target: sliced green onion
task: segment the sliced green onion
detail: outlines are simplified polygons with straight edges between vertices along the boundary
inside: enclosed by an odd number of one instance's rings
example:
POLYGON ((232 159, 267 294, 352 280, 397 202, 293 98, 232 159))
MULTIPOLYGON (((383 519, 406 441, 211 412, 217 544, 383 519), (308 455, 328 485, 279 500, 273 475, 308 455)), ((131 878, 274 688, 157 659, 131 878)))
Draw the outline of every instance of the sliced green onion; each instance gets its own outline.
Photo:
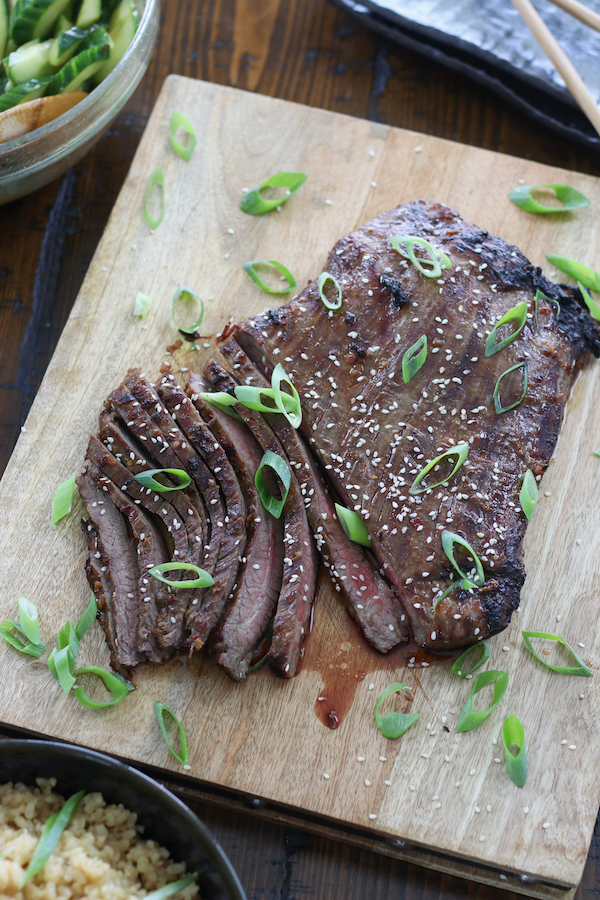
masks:
POLYGON ((546 257, 551 264, 590 290, 600 291, 600 273, 572 259, 551 254, 547 254, 546 257))
POLYGON ((386 688, 379 696, 375 704, 374 716, 377 727, 386 738, 397 739, 403 735, 421 716, 417 713, 399 713, 395 711, 391 711, 382 716, 379 713, 379 708, 382 702, 391 694, 409 688, 408 684, 400 683, 393 683, 386 688))
POLYGON ((196 139, 195 130, 185 115, 177 111, 172 114, 169 124, 169 129, 172 148, 177 155, 185 161, 190 161, 197 143, 196 139), (181 128, 185 131, 189 139, 185 145, 179 142, 176 137, 176 133, 181 128))
POLYGON ((434 247, 431 243, 422 237, 412 236, 391 236, 390 241, 393 248, 401 255, 412 262, 419 272, 429 278, 439 278, 443 269, 451 267, 452 263, 449 257, 438 248, 434 247), (417 258, 415 251, 415 245, 423 247, 427 254, 427 258, 417 258), (403 243, 406 249, 400 249, 403 243))
POLYGON ((534 476, 530 469, 526 471, 520 491, 519 498, 521 507, 528 521, 532 521, 533 515, 539 496, 538 487, 534 476))
POLYGON ((449 481, 463 464, 467 458, 470 446, 466 443, 460 443, 445 452, 426 465, 416 477, 409 491, 410 494, 414 495, 422 493, 428 490, 432 490, 449 481), (432 485, 420 487, 421 482, 425 476, 445 459, 451 458, 456 456, 457 460, 452 472, 441 480, 432 485))
POLYGON ((579 282, 578 285, 584 301, 594 319, 600 321, 600 306, 594 301, 581 282, 579 282))
POLYGON ((448 530, 444 530, 441 536, 442 546, 447 557, 458 574, 462 579, 462 586, 464 590, 474 589, 483 584, 485 580, 485 577, 482 565, 477 555, 469 543, 458 535, 448 530), (464 549, 471 554, 476 568, 476 573, 475 580, 471 581, 469 577, 461 570, 456 561, 454 555, 454 544, 456 544, 464 549))
POLYGON ((61 686, 65 694, 69 693, 76 683, 76 679, 73 676, 74 663, 72 661, 71 648, 67 645, 60 649, 54 649, 50 655, 47 662, 51 673, 61 686))
POLYGON ((173 756, 183 765, 187 765, 189 758, 185 733, 182 725, 178 717, 174 714, 170 708, 160 701, 156 701, 154 707, 157 720, 168 747, 173 756), (179 731, 180 745, 180 753, 177 753, 172 744, 167 731, 164 719, 166 713, 175 723, 179 731))
POLYGON ((188 473, 180 469, 162 468, 144 471, 133 476, 134 478, 142 487, 151 489, 157 493, 163 493, 185 489, 191 484, 191 478, 188 473), (174 486, 166 486, 156 480, 154 476, 159 474, 165 474, 170 476, 178 483, 174 486))
POLYGON ((491 647, 488 641, 484 641, 467 648, 452 665, 452 673, 462 678, 470 675, 490 658, 491 652, 491 647), (475 657, 475 661, 469 670, 465 670, 465 662, 472 653, 475 657))
POLYGON ((523 301, 504 314, 491 331, 487 337, 485 343, 485 357, 488 358, 503 349, 514 341, 518 336, 525 325, 527 313, 527 302, 523 301), (512 322, 518 327, 506 338, 496 343, 496 338, 497 330, 503 325, 512 322))
POLYGON ((435 611, 440 602, 444 599, 458 586, 458 582, 452 582, 444 591, 439 593, 434 599, 434 603, 433 605, 432 612, 436 612, 435 611))
POLYGON ((427 356, 427 339, 426 335, 422 335, 404 354, 402 360, 403 383, 407 384, 425 363, 427 356))
POLYGON ((508 683, 509 673, 505 671, 490 670, 475 676, 469 697, 460 713, 456 727, 456 731, 461 733, 473 730, 485 721, 499 704, 506 690, 508 683), (493 701, 490 707, 481 711, 473 710, 473 699, 478 692, 491 683, 494 683, 493 696, 493 701))
POLYGON ((197 880, 198 876, 197 874, 193 874, 166 885, 161 888, 147 894, 145 900, 167 900, 167 898, 182 890, 197 880))
POLYGON ((148 573, 160 581, 175 589, 198 588, 210 587, 214 584, 214 580, 208 572, 191 563, 175 562, 159 564, 148 570, 148 573), (163 577, 163 573, 174 571, 191 571, 196 572, 197 578, 192 580, 171 581, 163 577))
POLYGON ((135 299, 133 315, 140 318, 144 318, 148 312, 150 300, 149 296, 139 291, 135 299))
POLYGON ((347 537, 351 540, 364 546, 368 547, 372 546, 371 539, 365 524, 363 520, 357 512, 348 509, 336 503, 335 508, 340 523, 347 537))
POLYGON ((282 512, 286 501, 291 483, 292 475, 289 467, 282 457, 270 451, 266 451, 256 472, 255 477, 255 484, 263 507, 275 518, 280 518, 282 512), (283 497, 279 499, 272 495, 265 482, 262 470, 265 466, 273 470, 283 484, 284 490, 283 497))
POLYGON ((538 334, 541 334, 538 315, 539 307, 539 300, 542 299, 546 300, 549 304, 556 307, 556 322, 560 315, 561 309, 559 301, 550 298, 538 289, 534 299, 534 312, 536 327, 538 334))
POLYGON ((522 634, 525 643, 535 658, 545 666, 555 672, 568 675, 574 675, 588 677, 593 677, 593 672, 563 638, 557 634, 531 631, 523 631, 522 634), (565 647, 575 659, 578 664, 577 666, 554 666, 547 662, 540 656, 536 653, 531 644, 530 638, 538 638, 555 641, 565 647))
POLYGON ((268 293, 277 295, 289 292, 297 287, 297 283, 291 272, 282 264, 275 260, 257 260, 244 264, 244 269, 252 280, 264 291, 268 293), (281 273, 288 286, 284 288, 270 288, 257 273, 254 267, 258 265, 268 265, 272 266, 281 273))
POLYGON ((302 420, 302 410, 299 395, 293 383, 285 371, 282 365, 278 364, 273 371, 271 379, 271 387, 273 391, 276 405, 280 413, 284 415, 292 427, 296 429, 300 427, 302 420), (291 392, 291 398, 289 393, 281 390, 282 383, 288 386, 291 392))
POLYGON ((336 310, 340 308, 342 304, 342 287, 336 278, 328 272, 323 272, 319 275, 318 282, 318 291, 321 300, 328 310, 336 310), (327 299, 324 293, 324 286, 329 281, 331 281, 337 291, 337 301, 333 302, 327 299))
POLYGON ((202 299, 193 291, 185 285, 178 288, 173 298, 172 305, 172 319, 178 330, 183 334, 195 336, 202 322, 204 314, 204 305, 202 299), (177 321, 176 316, 176 307, 178 303, 192 304, 195 300, 200 304, 200 312, 198 317, 194 324, 190 326, 184 325, 177 321))
POLYGON ((75 489, 76 474, 62 482, 56 489, 52 504, 52 510, 51 525, 55 524, 71 512, 75 489))
POLYGON ((155 230, 161 222, 164 216, 165 210, 165 197, 164 174, 162 169, 158 168, 152 173, 146 195, 144 209, 144 218, 151 229, 155 230), (160 202, 159 211, 157 217, 153 216, 149 209, 154 192, 154 189, 158 184, 160 191, 160 202))
POLYGON ((239 401, 246 408, 264 412, 276 413, 278 410, 275 402, 274 391, 270 388, 264 388, 245 385, 238 385, 235 389, 234 403, 239 401), (267 400, 272 401, 270 405, 267 400))
POLYGON ((122 701, 127 694, 135 688, 124 678, 117 674, 103 669, 97 666, 90 666, 76 669, 72 674, 76 677, 85 674, 89 674, 94 675, 101 679, 105 686, 112 696, 112 700, 104 702, 94 701, 87 697, 82 686, 77 684, 73 689, 73 692, 81 704, 87 707, 96 709, 109 707, 113 706, 122 701))
POLYGON ((238 402, 235 396, 222 392, 203 392, 198 395, 205 401, 213 405, 222 412, 231 417, 236 419, 241 420, 241 416, 231 408, 238 402))
POLYGON ((38 612, 36 606, 25 597, 19 597, 17 602, 20 614, 20 630, 31 644, 41 644, 41 639, 39 625, 38 612))
POLYGON ((75 635, 80 642, 83 637, 91 628, 96 620, 98 611, 96 601, 94 595, 92 594, 89 604, 85 611, 75 626, 75 635))
POLYGON ((496 383, 493 394, 494 407, 497 414, 501 414, 510 410, 516 407, 522 402, 526 395, 528 386, 528 369, 527 362, 523 361, 505 370, 499 377, 496 383), (512 372, 519 369, 523 369, 523 386, 521 395, 517 401, 507 406, 502 407, 500 396, 500 386, 503 379, 512 372))
POLYGON ((512 781, 520 788, 524 787, 528 771, 524 731, 523 727, 516 715, 509 715, 504 722, 502 732, 508 774, 512 781), (517 748, 517 753, 513 752, 513 746, 517 748))
POLYGON ((282 205, 306 180, 308 176, 304 173, 279 172, 267 179, 258 187, 246 193, 241 202, 240 206, 241 210, 251 215, 261 215, 282 205), (265 188, 286 187, 287 191, 285 196, 271 200, 264 199, 260 193, 265 188))
POLYGON ((5 620, 0 623, 0 637, 15 649, 19 651, 38 659, 46 650, 46 645, 42 643, 37 644, 25 643, 13 635, 12 631, 16 631, 22 634, 21 630, 18 624, 9 620, 5 620))
POLYGON ((258 642, 256 649, 260 649, 263 642, 267 641, 269 644, 269 648, 263 656, 255 663, 249 666, 248 673, 254 672, 263 666, 267 662, 274 632, 274 620, 272 617, 268 622, 264 632, 258 642))
POLYGON ((590 205, 590 200, 576 189, 564 184, 546 184, 531 186, 524 185, 511 190, 509 196, 511 201, 520 208, 528 212, 537 214, 558 213, 584 208, 590 205), (531 191, 549 190, 553 191, 556 197, 563 205, 562 207, 548 206, 541 203, 531 196, 531 191))
POLYGON ((21 888, 33 877, 41 872, 58 843, 64 831, 71 821, 81 801, 85 795, 85 791, 81 790, 69 798, 58 812, 50 816, 46 822, 24 876, 19 886, 21 888))
POLYGON ((8 620, 0 621, 0 636, 9 644, 20 652, 38 658, 45 652, 46 646, 41 640, 37 608, 33 603, 24 597, 19 597, 17 602, 19 610, 19 622, 8 620), (14 635, 13 630, 28 642, 26 644, 14 635))
POLYGON ((593 451, 592 455, 600 458, 600 449, 597 449, 593 451))

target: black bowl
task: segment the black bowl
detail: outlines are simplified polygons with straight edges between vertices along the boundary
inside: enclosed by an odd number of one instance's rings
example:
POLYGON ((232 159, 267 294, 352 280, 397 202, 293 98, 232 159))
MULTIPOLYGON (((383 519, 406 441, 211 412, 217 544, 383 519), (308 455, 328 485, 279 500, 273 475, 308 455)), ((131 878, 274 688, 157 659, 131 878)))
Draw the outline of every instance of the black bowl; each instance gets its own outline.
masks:
POLYGON ((87 792, 101 792, 107 803, 120 803, 138 815, 138 823, 144 825, 144 838, 155 840, 168 849, 174 861, 186 863, 188 872, 199 872, 198 884, 202 900, 246 900, 244 892, 232 867, 220 846, 206 827, 189 808, 166 789, 139 771, 119 761, 92 750, 61 743, 30 740, 0 740, 0 784, 19 781, 33 787, 36 777, 57 779, 56 791, 67 797, 83 789, 87 792))

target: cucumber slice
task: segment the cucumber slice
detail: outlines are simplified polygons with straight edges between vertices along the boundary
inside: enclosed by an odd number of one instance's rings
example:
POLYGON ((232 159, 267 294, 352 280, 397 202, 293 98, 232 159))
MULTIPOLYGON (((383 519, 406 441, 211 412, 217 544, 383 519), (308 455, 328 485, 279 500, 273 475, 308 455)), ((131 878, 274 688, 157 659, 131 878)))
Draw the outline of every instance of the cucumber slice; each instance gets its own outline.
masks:
POLYGON ((88 28, 99 20, 102 13, 101 0, 83 0, 77 18, 76 25, 82 28, 88 28))
POLYGON ((49 52, 54 40, 50 39, 43 42, 32 42, 19 48, 8 57, 8 74, 14 84, 20 84, 45 75, 52 75, 56 69, 49 62, 49 52))
POLYGON ((0 95, 13 86, 8 77, 0 75, 0 95))
POLYGON ((109 24, 109 32, 114 45, 107 60, 103 63, 94 76, 93 81, 98 84, 114 69, 128 48, 135 34, 139 21, 139 14, 137 8, 132 0, 122 0, 114 11, 109 24))
POLYGON ((50 93, 58 93, 76 91, 89 78, 97 72, 103 61, 108 58, 112 44, 110 36, 103 26, 98 25, 91 29, 82 46, 82 50, 72 59, 67 62, 53 77, 50 93))
POLYGON ((45 38, 50 35, 56 21, 68 4, 70 0, 17 0, 11 15, 11 34, 17 45, 21 44, 34 38, 45 38))
POLYGON ((58 37, 62 33, 70 29, 73 25, 72 21, 63 14, 58 17, 58 18, 55 24, 54 29, 54 37, 58 37))
POLYGON ((55 38, 49 52, 49 61, 52 66, 59 67, 63 65, 73 57, 88 34, 87 30, 72 26, 71 28, 63 32, 55 38))
POLYGON ((10 88, 0 95, 0 112, 27 101, 43 96, 46 92, 52 80, 52 76, 42 76, 41 78, 28 81, 10 88))
POLYGON ((0 0, 0 57, 4 56, 5 51, 8 39, 9 27, 9 14, 7 4, 7 0, 0 0))

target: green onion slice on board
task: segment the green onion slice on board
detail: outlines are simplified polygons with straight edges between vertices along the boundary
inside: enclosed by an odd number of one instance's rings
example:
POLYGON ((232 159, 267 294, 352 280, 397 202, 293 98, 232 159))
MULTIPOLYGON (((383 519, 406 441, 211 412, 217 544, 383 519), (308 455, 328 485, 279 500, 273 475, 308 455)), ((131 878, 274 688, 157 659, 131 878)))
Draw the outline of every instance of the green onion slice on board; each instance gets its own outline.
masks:
POLYGON ((491 647, 488 641, 483 641, 466 649, 453 664, 452 669, 453 674, 462 677, 470 675, 490 658, 491 652, 491 647), (469 669, 465 669, 465 664, 472 654, 474 662, 469 669))
POLYGON ((326 308, 333 311, 339 309, 342 304, 342 287, 336 278, 328 272, 323 272, 319 275, 317 284, 319 296, 326 308), (331 281, 337 293, 337 299, 333 301, 329 300, 325 295, 325 285, 330 281, 331 281))
POLYGON ((600 458, 600 448, 595 450, 594 450, 592 454, 594 456, 600 458))
POLYGON ((484 572, 481 561, 469 543, 458 535, 448 530, 443 530, 441 538, 443 550, 450 561, 455 570, 462 579, 462 586, 464 590, 474 589, 483 584, 485 580, 484 572), (454 545, 457 545, 470 553, 476 568, 475 580, 473 582, 459 567, 454 555, 454 545))
POLYGON ((336 503, 335 508, 338 519, 346 535, 350 540, 367 547, 372 546, 370 537, 364 521, 357 512, 348 509, 336 503))
POLYGON ((57 487, 55 493, 52 503, 52 510, 51 525, 55 524, 71 512, 73 500, 76 488, 76 475, 72 475, 57 487))
POLYGON ((134 475, 134 479, 143 487, 152 490, 157 493, 163 493, 185 489, 191 484, 191 478, 188 473, 181 469, 163 468, 151 469, 134 475), (153 476, 164 474, 169 476, 178 483, 173 486, 168 486, 161 483, 153 476))
POLYGON ((510 715, 504 720, 502 734, 508 774, 515 785, 521 788, 525 785, 528 770, 525 743, 524 729, 516 715, 510 715))
POLYGON ((528 521, 532 521, 533 515, 539 496, 539 490, 534 476, 531 470, 527 470, 523 480, 519 495, 520 505, 528 521))
POLYGON ((504 314, 492 329, 485 342, 485 357, 487 358, 497 353, 513 342, 518 336, 522 330, 525 324, 527 315, 527 302, 523 301, 515 306, 504 314), (514 331, 507 337, 497 342, 496 339, 497 332, 500 327, 509 323, 514 323, 516 327, 514 331))
POLYGON ((522 634, 525 644, 536 659, 546 667, 553 671, 561 674, 572 675, 587 677, 593 677, 593 672, 563 638, 557 634, 531 631, 523 631, 522 634), (534 651, 530 638, 537 638, 554 641, 565 647, 577 662, 578 666, 555 666, 546 661, 534 651))
POLYGON ((85 791, 81 790, 69 798, 58 812, 49 817, 40 836, 24 876, 19 886, 21 888, 33 877, 41 872, 58 843, 64 831, 71 821, 81 801, 85 795, 85 791))
POLYGON ((186 589, 210 587, 214 584, 214 580, 208 572, 191 563, 175 562, 171 562, 158 565, 148 570, 148 573, 160 581, 175 589, 186 589), (194 579, 172 581, 164 577, 164 573, 176 571, 192 571, 198 576, 194 579))
POLYGON ((474 678, 469 697, 462 709, 457 722, 456 731, 461 733, 473 730, 485 721, 499 704, 506 690, 508 683, 509 673, 505 671, 489 670, 478 675, 474 678), (493 700, 491 706, 484 710, 479 711, 473 710, 473 702, 475 695, 485 687, 493 682, 493 700))
POLYGON ((162 221, 165 211, 165 193, 164 174, 162 169, 158 168, 152 173, 146 194, 144 208, 144 217, 151 230, 155 230, 162 221), (156 216, 150 211, 156 207, 158 203, 158 210, 156 216), (155 195, 159 196, 158 202, 155 195))
POLYGON ((289 492, 292 476, 289 466, 282 457, 271 451, 266 451, 263 456, 255 475, 255 484, 263 507, 275 518, 280 518, 289 492), (262 470, 266 467, 270 469, 278 476, 284 488, 281 499, 274 496, 270 491, 265 482, 262 470))
POLYGON ((166 900, 174 894, 182 890, 197 880, 198 876, 197 874, 193 874, 166 885, 146 895, 145 900, 166 900))
POLYGON ((509 196, 511 201, 520 208, 528 212, 538 214, 560 213, 584 208, 590 205, 590 200, 579 191, 565 184, 546 184, 530 186, 523 185, 511 190, 509 196), (533 198, 531 191, 551 190, 563 205, 559 207, 546 205, 533 198))
POLYGON ((62 688, 65 694, 69 694, 77 681, 73 676, 74 667, 71 644, 61 648, 53 650, 48 659, 48 666, 52 675, 58 682, 62 688))
POLYGON ((204 314, 204 305, 202 299, 189 287, 183 285, 177 289, 174 295, 172 303, 172 320, 179 331, 185 335, 196 336, 198 330, 202 322, 204 314), (178 321, 180 314, 185 311, 186 306, 189 313, 191 307, 193 313, 191 317, 197 319, 190 325, 178 321))
POLYGON ((97 666, 80 667, 74 670, 73 674, 76 678, 84 674, 96 675, 103 683, 112 696, 112 700, 103 702, 91 700, 85 693, 82 685, 77 685, 73 688, 73 692, 81 704, 87 707, 97 709, 110 707, 115 705, 122 701, 133 688, 133 685, 120 675, 103 669, 97 666))
POLYGON ((526 361, 522 361, 507 369, 500 375, 496 383, 493 394, 493 400, 496 413, 499 415, 508 411, 518 406, 524 399, 526 395, 528 386, 528 366, 526 361), (518 370, 522 370, 523 383, 520 397, 514 402, 506 406, 502 406, 500 391, 502 380, 511 373, 518 370))
POLYGON ((246 193, 241 202, 240 206, 241 210, 251 215, 261 215, 279 207, 294 193, 299 189, 306 180, 308 176, 304 173, 279 172, 267 179, 258 187, 246 193), (280 187, 286 188, 285 196, 269 200, 261 196, 260 192, 266 189, 280 187))
POLYGON ((172 114, 169 124, 169 128, 171 144, 174 151, 179 157, 186 161, 190 161, 197 143, 196 139, 195 130, 185 115, 177 111, 172 114), (185 143, 181 143, 176 136, 179 129, 183 130, 187 136, 185 143))
POLYGON ((282 365, 278 364, 273 371, 271 379, 271 386, 278 411, 285 416, 289 423, 295 429, 300 427, 302 420, 302 411, 299 395, 293 383, 285 371, 282 365), (283 391, 281 387, 282 384, 286 385, 291 390, 287 391, 283 391))
POLYGON ((452 263, 449 257, 438 248, 435 247, 423 237, 410 236, 390 236, 390 242, 393 248, 401 255, 407 259, 424 275, 429 278, 439 278, 443 269, 451 267, 452 263), (415 247, 422 247, 425 251, 425 257, 416 257, 415 247))
POLYGON ((585 303, 594 319, 600 322, 600 307, 592 298, 581 282, 579 282, 578 285, 582 296, 585 303))
POLYGON ((546 257, 549 262, 557 268, 578 282, 584 285, 587 289, 595 291, 600 291, 600 273, 572 259, 552 254, 547 254, 546 257))
POLYGON ((466 460, 469 452, 469 445, 466 443, 460 443, 441 454, 429 463, 419 472, 409 490, 410 494, 415 495, 434 489, 449 481, 456 473, 466 460), (435 483, 422 487, 421 483, 424 477, 433 469, 441 465, 442 461, 451 459, 457 457, 453 470, 443 478, 435 483))
POLYGON ((156 701, 154 706, 156 717, 161 731, 170 751, 177 760, 183 765, 187 765, 189 757, 185 733, 182 725, 179 719, 168 706, 160 701, 156 701), (176 725, 179 732, 180 751, 178 754, 173 745, 168 734, 165 722, 165 715, 169 716, 176 725))
POLYGON ((257 260, 244 264, 244 269, 252 280, 264 291, 268 293, 277 295, 289 292, 297 287, 297 283, 291 272, 281 263, 275 260, 257 260), (271 266, 281 273, 282 279, 287 282, 287 287, 283 288, 273 288, 269 287, 256 271, 255 266, 271 266))
POLYGON ((46 646, 41 640, 37 608, 33 603, 24 597, 19 597, 17 602, 19 610, 19 622, 8 620, 0 621, 0 637, 15 649, 38 659, 46 650, 46 646), (15 630, 27 643, 25 643, 14 635, 15 630))
POLYGON ((133 315, 140 318, 146 317, 149 308, 150 300, 149 296, 139 291, 135 299, 133 315))
POLYGON ((406 385, 425 363, 427 356, 427 339, 426 335, 422 335, 404 354, 402 360, 402 368, 403 380, 406 385))
POLYGON ((417 713, 399 713, 396 711, 391 711, 382 716, 379 713, 379 708, 381 704, 389 695, 403 690, 407 688, 410 689, 408 685, 403 683, 393 683, 386 688, 378 697, 375 704, 374 716, 377 727, 386 738, 397 739, 403 735, 421 716, 417 713))

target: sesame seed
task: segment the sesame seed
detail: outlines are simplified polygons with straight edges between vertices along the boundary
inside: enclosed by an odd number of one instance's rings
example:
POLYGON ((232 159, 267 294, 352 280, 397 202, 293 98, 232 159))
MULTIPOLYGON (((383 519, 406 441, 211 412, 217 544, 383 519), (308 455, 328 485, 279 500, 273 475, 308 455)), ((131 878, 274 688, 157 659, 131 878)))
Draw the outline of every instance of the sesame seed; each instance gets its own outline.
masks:
POLYGON ((482 842, 486 840, 485 835, 481 835, 479 838, 480 842, 482 842))
POLYGON ((569 745, 569 749, 571 750, 575 750, 576 749, 576 745, 572 744, 574 745, 569 745))
POLYGON ((374 820, 377 818, 377 815, 372 813, 370 814, 369 815, 369 819, 374 820))
POLYGON ((413 792, 416 790, 415 786, 413 785, 409 785, 409 790, 413 792))
POLYGON ((370 781, 367 779, 365 779, 365 785, 367 786, 371 786, 371 781, 370 781))
POLYGON ((357 759, 357 761, 362 762, 366 759, 365 758, 361 756, 358 756, 357 759))
POLYGON ((550 827, 550 823, 548 822, 544 822, 542 826, 543 829, 548 829, 550 827))
POLYGON ((524 814, 528 814, 529 812, 529 808, 527 805, 525 808, 524 806, 523 812, 524 814))
POLYGON ((187 764, 184 764, 183 766, 184 770, 188 770, 187 771, 191 770, 191 765, 187 764))
POLYGON ((383 762, 388 760, 387 759, 386 757, 385 757, 380 756, 379 760, 383 762))
POLYGON ((386 786, 391 786, 391 781, 388 780, 384 781, 384 783, 386 786))
POLYGON ((369 691, 373 690, 375 686, 374 683, 370 683, 368 689, 369 691))
POLYGON ((325 780, 329 780, 330 776, 329 774, 325 773, 323 773, 323 777, 325 780))
POLYGON ((469 773, 471 776, 476 774, 476 769, 474 768, 472 768, 469 773))

